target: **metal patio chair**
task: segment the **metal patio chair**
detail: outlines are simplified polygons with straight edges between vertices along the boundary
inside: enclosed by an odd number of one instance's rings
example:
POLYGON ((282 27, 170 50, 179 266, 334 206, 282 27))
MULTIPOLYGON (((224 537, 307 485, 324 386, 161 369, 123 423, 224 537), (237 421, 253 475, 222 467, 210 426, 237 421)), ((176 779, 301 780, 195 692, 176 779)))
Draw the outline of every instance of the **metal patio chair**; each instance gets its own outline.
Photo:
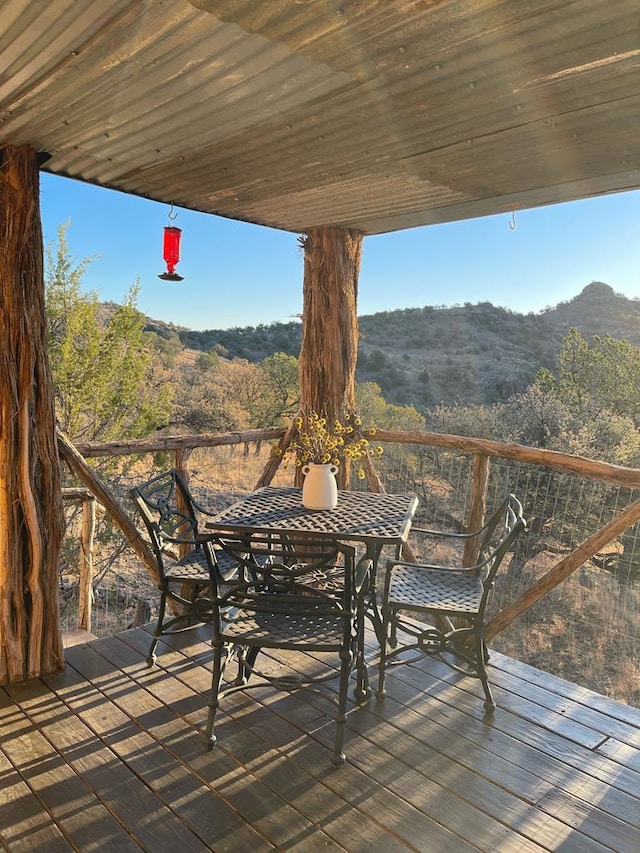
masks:
POLYGON ((147 660, 149 667, 155 664, 157 643, 162 635, 195 626, 210 617, 211 583, 211 572, 214 568, 222 583, 233 577, 237 567, 226 553, 221 553, 214 559, 211 545, 202 534, 199 525, 199 517, 213 514, 197 504, 179 473, 171 469, 130 490, 130 495, 147 529, 156 561, 160 594, 159 613, 147 660), (167 601, 174 601, 181 611, 165 620, 167 601), (191 547, 187 554, 181 555, 181 546, 191 547))
POLYGON ((520 503, 514 495, 508 495, 481 529, 468 533, 449 533, 413 528, 411 532, 419 532, 443 541, 460 543, 475 537, 479 539, 478 561, 469 568, 456 564, 435 564, 389 561, 386 570, 382 608, 383 636, 380 655, 377 696, 381 699, 385 693, 385 672, 390 665, 413 662, 422 654, 437 657, 460 673, 478 678, 483 686, 486 712, 492 712, 496 706, 488 681, 486 669, 488 654, 485 639, 485 612, 495 577, 504 557, 516 538, 526 527, 520 503), (406 652, 417 652, 407 658, 402 656, 406 652))
POLYGON ((289 692, 302 688, 312 688, 337 704, 336 731, 332 762, 337 765, 344 761, 343 742, 350 676, 355 668, 357 674, 356 701, 362 701, 370 694, 364 657, 364 594, 372 562, 367 557, 357 561, 355 548, 337 541, 314 543, 307 536, 299 539, 287 534, 286 547, 266 534, 253 533, 232 538, 215 538, 213 554, 217 561, 224 554, 239 565, 237 582, 225 588, 219 585, 220 571, 212 572, 213 598, 213 675, 205 737, 209 749, 218 741, 215 729, 217 711, 223 698, 234 692, 267 685, 289 692), (317 583, 317 567, 329 562, 333 567, 340 566, 343 582, 325 589, 317 583), (269 654, 271 650, 298 652, 296 669, 286 667, 276 652, 277 665, 269 654), (239 674, 234 681, 223 681, 225 666, 231 654, 238 655, 239 674), (308 652, 335 653, 335 663, 314 662, 314 672, 309 671, 308 652), (334 692, 323 689, 324 683, 337 677, 339 681, 337 701, 334 692), (328 561, 328 544, 333 554, 328 561))

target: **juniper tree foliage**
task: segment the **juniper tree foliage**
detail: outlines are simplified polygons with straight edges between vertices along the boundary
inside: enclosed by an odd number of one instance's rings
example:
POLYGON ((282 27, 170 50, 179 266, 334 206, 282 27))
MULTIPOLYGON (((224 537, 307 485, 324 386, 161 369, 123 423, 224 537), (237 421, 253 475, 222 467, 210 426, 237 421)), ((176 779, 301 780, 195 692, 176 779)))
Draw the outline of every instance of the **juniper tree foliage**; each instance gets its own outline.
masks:
POLYGON ((299 405, 298 360, 295 356, 288 355, 283 352, 278 352, 261 361, 261 367, 265 374, 271 393, 270 405, 271 409, 271 421, 268 425, 279 422, 282 417, 295 415, 299 405))
POLYGON ((566 410, 562 431, 558 429, 558 437, 562 445, 561 450, 634 467, 640 465, 640 348, 625 340, 620 340, 607 336, 594 336, 588 341, 574 328, 567 334, 557 360, 555 372, 544 370, 539 372, 533 388, 566 410))
POLYGON ((164 380, 164 373, 150 335, 144 331, 144 317, 136 308, 138 285, 132 286, 124 299, 107 320, 101 320, 101 307, 96 292, 83 292, 81 288, 83 277, 93 257, 73 263, 66 237, 68 225, 61 225, 56 240, 47 247, 45 279, 49 353, 56 391, 56 412, 59 426, 74 441, 101 441, 144 437, 167 421, 171 400, 171 388, 164 380))
POLYGON ((557 364, 555 388, 558 395, 563 397, 573 409, 582 409, 591 406, 597 410, 606 410, 620 416, 632 417, 636 425, 640 427, 640 348, 626 340, 617 339, 607 335, 602 336, 596 335, 588 342, 577 329, 571 329, 565 340, 557 364))

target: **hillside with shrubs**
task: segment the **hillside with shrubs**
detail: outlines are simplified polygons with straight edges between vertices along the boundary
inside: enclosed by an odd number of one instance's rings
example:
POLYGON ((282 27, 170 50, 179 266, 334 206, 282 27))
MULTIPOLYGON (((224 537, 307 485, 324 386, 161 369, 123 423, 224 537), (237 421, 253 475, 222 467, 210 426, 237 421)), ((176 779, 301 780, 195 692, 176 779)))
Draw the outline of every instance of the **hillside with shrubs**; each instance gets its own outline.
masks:
MULTIPOLYGON (((552 369, 565 337, 572 327, 588 339, 596 335, 624 339, 635 345, 640 344, 640 302, 616 293, 608 284, 593 281, 572 299, 536 313, 522 314, 485 302, 452 306, 430 306, 382 312, 358 318, 360 334, 357 374, 358 382, 376 382, 388 402, 413 406, 421 412, 438 405, 494 404, 522 392, 531 384, 540 368, 552 369)), ((301 325, 299 321, 220 330, 194 331, 147 319, 147 329, 185 349, 258 363, 277 352, 298 356, 301 340, 301 325)))

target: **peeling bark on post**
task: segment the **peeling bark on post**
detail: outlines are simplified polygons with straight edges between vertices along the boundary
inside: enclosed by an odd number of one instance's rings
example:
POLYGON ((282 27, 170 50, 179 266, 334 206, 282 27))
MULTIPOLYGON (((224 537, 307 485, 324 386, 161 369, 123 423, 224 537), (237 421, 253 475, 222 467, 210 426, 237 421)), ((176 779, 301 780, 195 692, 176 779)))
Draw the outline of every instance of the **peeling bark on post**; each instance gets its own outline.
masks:
MULTIPOLYGON (((190 479, 188 463, 192 451, 184 449, 177 449, 175 452, 175 468, 182 478, 187 488, 190 486, 190 479)), ((178 510, 188 515, 189 509, 182 495, 178 490, 176 497, 176 502, 178 510)), ((192 550, 193 546, 181 542, 178 546, 178 552, 180 559, 184 558, 192 550)), ((183 594, 188 597, 188 589, 189 585, 185 584, 183 590, 183 594)))
MULTIPOLYGON (((355 377, 358 339, 357 290, 362 251, 363 235, 359 232, 333 227, 319 227, 310 230, 304 240, 303 333, 299 360, 300 406, 302 411, 314 410, 325 413, 329 420, 342 419, 346 413, 355 410, 355 377)), ((347 465, 341 465, 338 474, 339 487, 345 487, 348 475, 347 465)))
POLYGON ((48 360, 44 286, 42 235, 39 208, 39 172, 36 152, 27 147, 0 145, 0 684, 13 683, 61 669, 64 662, 59 620, 58 589, 58 561, 63 532, 63 521, 59 463, 55 434, 54 389, 48 360))

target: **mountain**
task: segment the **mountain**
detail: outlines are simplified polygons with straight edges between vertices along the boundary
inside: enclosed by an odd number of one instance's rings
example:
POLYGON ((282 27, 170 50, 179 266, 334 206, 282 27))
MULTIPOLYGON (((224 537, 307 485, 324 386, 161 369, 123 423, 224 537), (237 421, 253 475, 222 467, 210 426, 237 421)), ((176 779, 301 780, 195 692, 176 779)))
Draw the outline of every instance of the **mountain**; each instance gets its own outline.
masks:
MULTIPOLYGON (((411 404, 421 411, 440 403, 453 404, 495 403, 523 390, 533 381, 540 367, 553 368, 564 338, 571 327, 577 328, 585 337, 609 335, 640 345, 640 301, 628 299, 603 282, 593 282, 573 299, 537 313, 521 314, 484 302, 451 307, 424 307, 382 312, 359 317, 360 336, 357 380, 377 382, 389 402, 404 405, 411 404)), ((184 347, 200 351, 215 351, 224 356, 259 361, 278 351, 298 356, 301 339, 301 322, 281 323, 223 330, 192 331, 149 319, 147 327, 163 337, 177 336, 184 347)))
POLYGON ((570 301, 560 303, 554 308, 544 312, 553 324, 565 334, 572 327, 578 328, 585 337, 589 338, 593 336, 606 334, 618 339, 625 339, 636 345, 640 345, 640 300, 632 300, 615 292, 610 286, 601 282, 591 282, 580 294, 570 301))
POLYGON ((390 401, 403 404, 412 404, 421 410, 443 402, 449 404, 494 403, 522 391, 530 384, 541 367, 553 368, 563 341, 570 328, 575 327, 588 339, 595 335, 610 335, 640 345, 640 303, 618 294, 607 284, 594 281, 573 299, 538 313, 520 314, 485 302, 445 308, 408 309, 372 315, 360 319, 361 340, 358 364, 359 380, 371 379, 379 383, 390 401))

